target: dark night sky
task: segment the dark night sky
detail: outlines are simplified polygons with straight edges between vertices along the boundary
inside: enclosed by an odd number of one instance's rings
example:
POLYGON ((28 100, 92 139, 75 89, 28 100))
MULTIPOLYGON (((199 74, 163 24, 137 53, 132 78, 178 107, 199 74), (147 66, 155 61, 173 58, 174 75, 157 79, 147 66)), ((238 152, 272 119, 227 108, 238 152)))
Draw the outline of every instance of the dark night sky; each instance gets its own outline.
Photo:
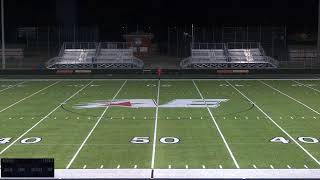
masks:
POLYGON ((178 0, 134 0, 129 1, 111 0, 5 0, 7 23, 12 24, 36 25, 61 24, 96 25, 121 24, 149 24, 155 26, 164 26, 178 24, 191 24, 191 23, 208 25, 215 24, 229 24, 236 25, 253 24, 278 25, 307 26, 316 27, 317 17, 317 0, 220 0, 198 0, 194 1, 178 0))

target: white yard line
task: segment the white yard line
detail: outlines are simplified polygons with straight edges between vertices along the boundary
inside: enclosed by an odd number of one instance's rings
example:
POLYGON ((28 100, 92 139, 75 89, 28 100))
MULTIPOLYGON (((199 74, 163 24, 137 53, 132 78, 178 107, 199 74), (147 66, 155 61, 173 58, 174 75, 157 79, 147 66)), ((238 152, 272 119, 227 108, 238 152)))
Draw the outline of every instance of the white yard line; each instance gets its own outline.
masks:
POLYGON ((1 155, 14 144, 27 134, 29 132, 36 127, 43 121, 58 109, 64 104, 69 101, 69 100, 75 96, 84 89, 92 83, 94 81, 92 81, 86 85, 64 101, 55 108, 44 117, 35 124, 21 135, 15 140, 1 151, 0 154, 1 155))
POLYGON ((54 83, 36 92, 24 98, 23 98, 16 102, 1 110, 0 109, 0 113, 7 110, 8 109, 25 100, 43 91, 51 87, 52 86, 56 85, 58 83, 62 81, 58 81, 54 83))
POLYGON ((255 103, 249 98, 238 89, 230 83, 231 82, 225 81, 232 87, 240 94, 246 99, 250 102, 255 105, 255 107, 265 115, 272 123, 276 126, 285 134, 300 148, 311 158, 319 165, 320 165, 320 161, 317 159, 307 150, 301 145, 286 131, 277 123, 264 111, 255 103))
POLYGON ((303 86, 313 90, 317 92, 320 92, 320 90, 306 85, 303 83, 301 83, 295 80, 292 80, 295 82, 301 85, 303 85, 303 86))
POLYGON ((21 82, 11 86, 4 89, 0 90, 0 93, 7 90, 22 84, 26 82, 24 81, 22 82, 21 82))
POLYGON ((152 154, 151 169, 154 169, 155 161, 156 148, 157 134, 158 117, 159 105, 160 88, 161 81, 159 80, 158 79, 158 83, 157 98, 156 104, 155 121, 154 130, 153 143, 152 154))
POLYGON ((239 169, 240 167, 231 150, 223 134, 219 127, 219 126, 214 117, 205 99, 200 91, 198 87, 194 81, 193 79, 192 81, 200 96, 204 102, 209 113, 211 117, 211 118, 215 125, 225 145, 236 167, 237 168, 239 169))
MULTIPOLYGON (((0 79, 0 83, 2 80, 3 82, 12 81, 60 81, 58 80, 65 81, 92 81, 90 80, 99 81, 126 81, 124 80, 131 81, 147 81, 145 80, 155 81, 156 79, 157 78, 153 78, 145 79, 147 78, 135 79, 107 79, 103 78, 91 79, 86 78, 78 79, 69 79, 71 78, 64 79, 60 78, 55 78, 53 79, 0 79)), ((319 81, 320 79, 320 78, 283 78, 279 79, 273 78, 257 78, 239 79, 235 78, 221 79, 223 78, 217 79, 219 78, 214 79, 214 78, 209 79, 205 79, 201 78, 203 79, 166 79, 166 81, 188 81, 192 80, 203 81, 222 81, 229 80, 244 81, 248 81, 267 80, 277 80, 281 81, 296 80, 302 80, 315 81, 319 81)))
MULTIPOLYGON (((111 106, 107 106, 104 110, 102 114, 100 116, 95 124, 87 136, 84 140, 81 145, 76 152, 72 158, 69 162, 66 168, 67 169, 69 169, 74 161, 85 144, 98 125, 109 108, 111 106)), ((126 83, 128 81, 126 80, 122 85, 117 92, 113 97, 111 101, 111 102, 114 101, 114 100, 120 92, 126 83)))
POLYGON ((320 115, 320 113, 317 111, 313 109, 307 105, 296 99, 281 91, 266 83, 262 81, 260 81, 261 83, 267 86, 283 95, 293 100, 307 108, 312 111, 319 115, 320 115))

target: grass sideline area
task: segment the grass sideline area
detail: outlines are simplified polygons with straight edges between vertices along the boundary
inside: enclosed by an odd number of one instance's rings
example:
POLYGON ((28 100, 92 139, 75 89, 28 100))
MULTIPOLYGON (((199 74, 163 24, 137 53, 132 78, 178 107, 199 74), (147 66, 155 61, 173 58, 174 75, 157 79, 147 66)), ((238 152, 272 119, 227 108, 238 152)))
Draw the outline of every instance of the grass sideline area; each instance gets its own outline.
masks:
POLYGON ((1 124, 0 145, 0 157, 31 158, 47 157, 55 159, 56 168, 61 169, 319 169, 320 163, 319 139, 320 115, 320 80, 124 80, 61 80, 0 80, 0 120, 1 124))

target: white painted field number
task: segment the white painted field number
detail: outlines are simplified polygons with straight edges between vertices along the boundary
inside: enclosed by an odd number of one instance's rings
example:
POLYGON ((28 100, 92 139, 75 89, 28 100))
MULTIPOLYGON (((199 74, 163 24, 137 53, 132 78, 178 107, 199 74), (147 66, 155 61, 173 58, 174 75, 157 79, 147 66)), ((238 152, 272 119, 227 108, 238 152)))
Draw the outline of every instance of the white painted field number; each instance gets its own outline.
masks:
POLYGON ((35 144, 41 141, 41 138, 37 137, 29 137, 31 138, 26 138, 20 141, 22 144, 35 144))
MULTIPOLYGON (((297 137, 298 141, 303 142, 301 143, 314 144, 319 143, 319 140, 313 137, 298 137, 298 139, 297 137)), ((290 141, 289 140, 284 138, 285 137, 276 137, 272 139, 271 138, 270 142, 279 143, 288 144, 290 141)))
MULTIPOLYGON (((19 142, 22 144, 34 144, 39 143, 42 139, 43 138, 35 137, 30 137, 28 138, 23 139, 19 142)), ((10 143, 10 142, 12 138, 10 137, 6 137, 8 138, 0 138, 0 145, 3 144, 5 144, 10 143)))
POLYGON ((180 140, 178 138, 174 137, 164 137, 160 139, 160 142, 164 144, 175 144, 179 142, 180 140))
POLYGON ((288 144, 289 142, 290 141, 286 139, 283 137, 276 137, 270 140, 272 142, 279 143, 288 144))
POLYGON ((149 137, 134 137, 130 142, 134 144, 146 144, 150 142, 149 137))
MULTIPOLYGON (((159 141, 164 144, 175 144, 179 142, 181 140, 175 137, 161 137, 159 141)), ((150 138, 148 137, 134 137, 130 142, 134 144, 148 144, 150 142, 150 138)))
POLYGON ((11 138, 0 138, 0 144, 6 144, 10 142, 11 138))

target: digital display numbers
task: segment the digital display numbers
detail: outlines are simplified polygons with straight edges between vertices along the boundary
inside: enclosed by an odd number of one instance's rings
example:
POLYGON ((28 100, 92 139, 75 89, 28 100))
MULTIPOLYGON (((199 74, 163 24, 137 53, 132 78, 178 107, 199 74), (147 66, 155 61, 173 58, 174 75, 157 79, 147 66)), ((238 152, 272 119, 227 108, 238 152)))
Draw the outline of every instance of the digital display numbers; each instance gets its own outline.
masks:
POLYGON ((5 158, 1 159, 1 177, 50 177, 54 177, 54 159, 18 159, 8 158, 5 158))

